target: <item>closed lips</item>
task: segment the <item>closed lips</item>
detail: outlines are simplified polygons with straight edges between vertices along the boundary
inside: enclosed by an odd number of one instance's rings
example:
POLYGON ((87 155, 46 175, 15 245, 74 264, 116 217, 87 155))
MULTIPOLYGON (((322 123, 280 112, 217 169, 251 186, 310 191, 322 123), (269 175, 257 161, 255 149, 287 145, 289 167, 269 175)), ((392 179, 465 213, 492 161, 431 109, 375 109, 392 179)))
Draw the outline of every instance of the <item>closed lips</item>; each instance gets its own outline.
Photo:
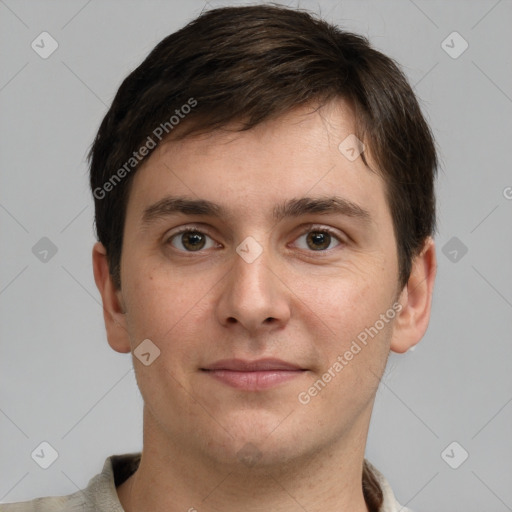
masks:
POLYGON ((281 370, 282 371, 300 371, 304 369, 297 365, 280 360, 274 359, 262 359, 253 361, 249 361, 238 359, 232 359, 228 360, 221 360, 201 369, 208 371, 222 370, 242 372, 271 371, 281 370))

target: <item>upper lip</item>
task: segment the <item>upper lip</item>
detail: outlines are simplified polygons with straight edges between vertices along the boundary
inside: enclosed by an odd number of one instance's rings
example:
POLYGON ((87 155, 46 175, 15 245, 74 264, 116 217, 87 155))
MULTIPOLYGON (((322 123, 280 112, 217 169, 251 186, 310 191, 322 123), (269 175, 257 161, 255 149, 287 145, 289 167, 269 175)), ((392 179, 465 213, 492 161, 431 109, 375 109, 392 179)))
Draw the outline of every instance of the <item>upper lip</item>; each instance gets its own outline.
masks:
POLYGON ((260 371, 283 370, 300 370, 304 369, 299 366, 282 360, 270 358, 251 361, 239 359, 228 359, 220 360, 201 369, 204 370, 220 370, 243 371, 260 371))

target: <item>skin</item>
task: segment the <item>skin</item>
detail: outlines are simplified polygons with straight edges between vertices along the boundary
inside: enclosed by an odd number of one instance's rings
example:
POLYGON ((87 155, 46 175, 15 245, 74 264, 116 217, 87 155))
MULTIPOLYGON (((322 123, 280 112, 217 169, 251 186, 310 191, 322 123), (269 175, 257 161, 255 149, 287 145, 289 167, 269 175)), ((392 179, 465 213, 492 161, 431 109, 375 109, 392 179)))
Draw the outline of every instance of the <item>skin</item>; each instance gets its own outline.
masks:
MULTIPOLYGON (((361 158, 351 162, 340 153, 337 145, 355 130, 353 112, 344 101, 336 100, 315 111, 310 107, 299 108, 245 132, 218 131, 160 145, 135 175, 127 207, 121 263, 121 290, 116 290, 109 275, 105 249, 100 242, 93 247, 94 278, 102 297, 108 341, 114 350, 126 354, 148 338, 160 349, 160 356, 147 367, 133 356, 137 381, 144 401, 144 435, 140 469, 116 490, 125 511, 255 511, 368 512, 362 493, 362 466, 370 419, 376 393, 390 350, 403 353, 420 341, 428 325, 436 267, 435 246, 430 238, 414 261, 410 281, 402 291, 398 286, 398 262, 395 236, 382 178, 365 166, 361 158), (305 370, 293 379, 262 391, 239 390, 218 381, 200 369, 223 358, 253 360, 271 356, 300 365, 305 370), (335 195, 348 199, 370 213, 370 222, 337 213, 312 213, 275 222, 272 216, 274 207, 286 200, 304 197, 321 198, 335 195), (299 403, 298 394, 307 390, 350 348, 352 341, 399 300, 402 310, 307 404, 299 403), (143 227, 142 214, 147 207, 169 195, 213 201, 227 208, 228 216, 220 218, 177 213, 143 227), (262 253, 250 264, 235 249, 250 235, 261 245, 262 253), (203 233, 204 247, 196 252, 182 235, 171 237, 185 225, 203 233), (329 227, 335 235, 308 239, 308 234, 329 227), (253 463, 246 462, 239 453, 253 453, 253 463)), ((373 168, 369 147, 365 155, 373 168)))

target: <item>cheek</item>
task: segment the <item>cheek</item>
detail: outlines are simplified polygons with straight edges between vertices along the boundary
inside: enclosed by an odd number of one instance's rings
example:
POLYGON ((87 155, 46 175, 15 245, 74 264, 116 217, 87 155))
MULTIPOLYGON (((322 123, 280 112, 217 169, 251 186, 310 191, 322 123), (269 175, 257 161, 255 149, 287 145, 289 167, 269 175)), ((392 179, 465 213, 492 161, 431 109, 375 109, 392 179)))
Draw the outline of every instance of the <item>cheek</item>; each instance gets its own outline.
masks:
POLYGON ((394 314, 389 286, 370 278, 367 282, 345 282, 340 285, 322 289, 309 296, 308 306, 314 313, 309 313, 310 336, 316 341, 319 355, 319 364, 310 384, 317 387, 324 400, 330 400, 356 410, 371 399, 377 386, 389 353, 394 314), (347 389, 356 390, 347 394, 347 389), (319 336, 319 331, 325 335, 319 336))
POLYGON ((151 269, 139 266, 138 272, 131 274, 130 278, 125 280, 127 286, 123 286, 127 311, 127 318, 130 334, 134 339, 147 338, 158 340, 162 340, 166 333, 172 330, 187 314, 193 302, 191 287, 176 283, 169 276, 151 269))
POLYGON ((320 285, 309 287, 308 293, 304 293, 302 310, 297 313, 308 319, 307 326, 311 339, 315 340, 319 365, 316 369, 322 374, 330 368, 333 373, 344 376, 335 380, 339 383, 332 386, 332 392, 340 385, 345 389, 348 382, 355 386, 362 386, 372 390, 373 377, 364 368, 379 374, 388 354, 392 327, 392 318, 388 315, 383 322, 380 318, 392 307, 391 283, 383 280, 382 273, 380 277, 372 274, 360 275, 355 279, 326 280, 320 285), (343 371, 331 369, 340 356, 342 357, 343 371))
POLYGON ((160 267, 149 269, 141 268, 135 277, 131 279, 125 291, 128 297, 127 312, 128 331, 134 348, 144 339, 150 339, 161 351, 160 363, 165 362, 165 366, 176 372, 180 373, 191 365, 197 364, 195 353, 201 353, 201 348, 210 341, 204 337, 210 330, 205 331, 206 320, 211 320, 212 312, 210 303, 215 292, 215 278, 210 282, 206 275, 200 281, 190 276, 178 275, 160 267))
POLYGON ((389 283, 382 281, 382 276, 376 276, 373 271, 353 273, 345 273, 343 278, 332 276, 321 279, 314 279, 313 283, 310 278, 302 282, 301 291, 301 301, 310 308, 311 314, 315 314, 333 333, 342 334, 342 339, 355 334, 369 322, 373 323, 389 306, 389 283))

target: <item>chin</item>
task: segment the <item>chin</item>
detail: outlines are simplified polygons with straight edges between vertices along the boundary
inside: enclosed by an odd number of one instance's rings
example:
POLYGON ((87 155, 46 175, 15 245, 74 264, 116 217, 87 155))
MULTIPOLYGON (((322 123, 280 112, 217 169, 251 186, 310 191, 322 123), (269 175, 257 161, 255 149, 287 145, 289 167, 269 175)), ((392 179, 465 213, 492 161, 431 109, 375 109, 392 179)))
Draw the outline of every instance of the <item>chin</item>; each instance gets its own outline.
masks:
MULTIPOLYGON (((260 412, 256 422, 254 414, 248 414, 243 422, 230 422, 229 434, 220 428, 215 432, 222 437, 213 440, 209 431, 210 437, 204 449, 208 451, 208 456, 216 462, 230 466, 237 465, 240 471, 245 467, 253 469, 262 468, 269 468, 277 465, 281 466, 286 463, 307 455, 309 443, 307 443, 303 432, 293 431, 293 426, 288 421, 285 414, 278 418, 274 416, 263 421, 260 412)), ((311 453, 317 452, 317 448, 311 446, 311 453)))

